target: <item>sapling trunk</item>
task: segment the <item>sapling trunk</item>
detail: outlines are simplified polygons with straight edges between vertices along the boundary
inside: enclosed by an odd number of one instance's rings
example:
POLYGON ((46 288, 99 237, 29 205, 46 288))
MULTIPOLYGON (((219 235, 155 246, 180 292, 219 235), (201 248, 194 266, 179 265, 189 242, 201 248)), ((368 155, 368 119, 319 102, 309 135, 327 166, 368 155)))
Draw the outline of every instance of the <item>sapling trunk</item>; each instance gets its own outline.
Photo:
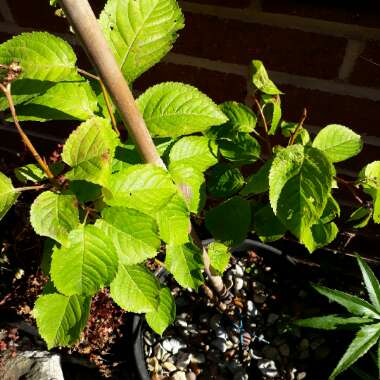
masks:
MULTIPOLYGON (((130 136, 134 142, 139 153, 144 162, 154 164, 166 168, 158 153, 156 148, 147 128, 144 120, 138 109, 131 91, 98 24, 97 20, 87 0, 59 0, 60 4, 63 10, 92 63, 97 71, 100 78, 118 109, 130 136)), ((214 276, 211 272, 207 252, 203 247, 193 228, 191 234, 195 243, 202 248, 203 252, 205 271, 212 286, 219 296, 225 297, 228 293, 220 276, 214 276)))

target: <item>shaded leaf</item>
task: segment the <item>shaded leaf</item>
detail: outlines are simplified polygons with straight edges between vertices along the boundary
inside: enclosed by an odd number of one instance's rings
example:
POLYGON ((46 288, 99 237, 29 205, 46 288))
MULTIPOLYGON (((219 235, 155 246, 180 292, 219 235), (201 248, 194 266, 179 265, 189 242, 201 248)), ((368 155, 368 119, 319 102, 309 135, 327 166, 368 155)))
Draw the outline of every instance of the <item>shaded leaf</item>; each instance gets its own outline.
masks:
POLYGON ((357 256, 358 263, 360 268, 365 285, 371 302, 378 312, 380 312, 380 285, 378 280, 374 273, 366 262, 359 256, 357 256))
POLYGON ((207 248, 210 261, 212 267, 221 275, 223 274, 227 267, 228 266, 231 255, 227 246, 221 243, 217 242, 212 242, 214 243, 209 244, 207 248))
POLYGON ((375 223, 380 223, 380 161, 374 161, 363 168, 359 174, 359 179, 361 179, 361 185, 365 193, 369 194, 373 200, 373 219, 375 223))
POLYGON ((269 78, 268 74, 262 62, 258 60, 253 60, 251 63, 251 81, 254 87, 258 90, 266 94, 271 95, 278 95, 282 93, 269 78))
POLYGON ((220 108, 227 117, 229 119, 227 123, 229 125, 230 129, 236 132, 252 132, 256 126, 257 118, 251 109, 244 104, 233 101, 228 101, 221 104, 220 108))
POLYGON ((349 328, 356 327, 361 324, 367 324, 372 322, 372 319, 357 317, 343 317, 336 315, 327 315, 329 316, 316 317, 299 320, 295 321, 294 324, 301 327, 306 327, 318 329, 330 330, 334 330, 338 328, 345 327, 349 328))
POLYGON ((324 223, 318 222, 310 227, 303 230, 300 236, 300 240, 306 247, 310 253, 314 252, 316 249, 321 248, 327 245, 333 241, 336 237, 339 231, 337 226, 334 222, 324 223))
POLYGON ((253 228, 254 232, 258 235, 261 241, 265 242, 269 242, 277 240, 283 237, 286 231, 286 228, 274 214, 272 209, 271 209, 270 205, 266 205, 255 212, 252 217, 253 223, 253 228))
POLYGON ((212 196, 217 197, 228 197, 238 192, 245 183, 244 178, 241 173, 239 169, 227 164, 219 164, 214 167, 211 171, 208 180, 207 185, 208 191, 212 196))
POLYGON ((260 194, 266 192, 269 188, 269 174, 273 160, 274 159, 270 159, 265 162, 257 172, 248 178, 246 186, 241 190, 240 194, 244 196, 249 195, 260 194))
POLYGON ((19 195, 19 194, 14 187, 13 188, 12 182, 9 178, 2 173, 0 171, 0 220, 2 219, 16 201, 19 195))

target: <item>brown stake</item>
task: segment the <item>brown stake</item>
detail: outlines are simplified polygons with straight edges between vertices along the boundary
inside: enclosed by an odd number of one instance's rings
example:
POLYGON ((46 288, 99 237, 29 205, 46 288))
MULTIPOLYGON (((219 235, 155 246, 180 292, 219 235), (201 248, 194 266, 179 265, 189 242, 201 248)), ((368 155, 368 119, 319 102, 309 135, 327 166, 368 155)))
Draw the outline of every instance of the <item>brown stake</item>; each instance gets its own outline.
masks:
MULTIPOLYGON (((137 107, 135 100, 109 46, 102 32, 94 14, 87 0, 59 0, 61 6, 65 14, 98 73, 99 76, 118 109, 127 129, 129 134, 132 138, 144 162, 157 165, 166 169, 165 165, 161 159, 146 126, 145 122, 137 107)), ((196 244, 203 249, 204 255, 205 271, 209 278, 210 282, 219 295, 225 295, 226 289, 220 276, 213 276, 210 270, 208 255, 196 236, 195 230, 192 228, 192 235, 196 244)))

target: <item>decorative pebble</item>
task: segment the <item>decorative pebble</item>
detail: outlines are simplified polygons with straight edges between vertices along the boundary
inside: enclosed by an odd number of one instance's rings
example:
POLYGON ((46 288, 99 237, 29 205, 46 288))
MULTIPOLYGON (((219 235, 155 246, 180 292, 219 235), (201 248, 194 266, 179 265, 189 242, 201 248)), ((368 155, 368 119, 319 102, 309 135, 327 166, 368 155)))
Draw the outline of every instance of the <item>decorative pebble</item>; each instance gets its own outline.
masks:
POLYGON ((244 282, 242 278, 237 277, 236 279, 235 277, 234 288, 235 292, 236 292, 240 291, 243 287, 244 286, 244 282))
POLYGON ((193 353, 191 359, 191 363, 200 364, 204 363, 206 359, 204 354, 202 353, 193 353))
POLYGON ((221 327, 221 315, 219 314, 215 314, 210 320, 210 327, 214 330, 221 327))
POLYGON ((196 380, 196 376, 197 377, 195 373, 193 372, 188 372, 186 375, 186 379, 189 380, 196 380))
POLYGON ((283 345, 279 346, 279 351, 281 355, 285 357, 289 357, 290 353, 290 349, 288 345, 286 344, 281 344, 283 345))
POLYGON ((166 363, 163 363, 162 367, 169 371, 170 373, 176 371, 177 369, 177 368, 173 363, 169 362, 164 362, 166 363))
POLYGON ((165 339, 162 343, 163 348, 167 351, 173 354, 177 354, 179 350, 186 347, 186 345, 177 339, 173 338, 168 338, 170 339, 165 339))
POLYGON ((301 372, 297 374, 297 378, 295 379, 299 380, 302 380, 306 378, 307 374, 306 372, 301 372))
POLYGON ((171 376, 171 380, 187 380, 185 372, 181 371, 179 371, 175 373, 171 376))
POLYGON ((269 360, 263 359, 258 361, 258 367, 260 371, 263 375, 268 377, 270 378, 274 378, 278 376, 278 370, 277 370, 275 362, 273 360, 269 360))
POLYGON ((235 275, 238 277, 243 277, 244 273, 244 271, 242 267, 238 264, 237 264, 234 269, 235 271, 235 275))
POLYGON ((261 295, 255 294, 253 298, 253 301, 258 304, 263 304, 265 302, 267 297, 263 295, 261 295))
POLYGON ((279 315, 278 315, 274 313, 271 313, 268 315, 267 322, 270 325, 274 324, 279 318, 279 315))
POLYGON ((223 329, 221 328, 217 328, 215 331, 215 333, 216 337, 221 339, 225 341, 227 340, 228 336, 227 332, 223 329))
POLYGON ((177 355, 176 364, 177 368, 181 370, 185 370, 190 363, 192 355, 190 353, 182 352, 177 355))
POLYGON ((225 341, 223 339, 217 338, 210 343, 214 346, 214 347, 218 349, 219 351, 224 352, 227 350, 227 346, 225 341))
POLYGON ((247 314, 253 316, 257 316, 259 314, 258 310, 255 305, 253 301, 249 300, 247 302, 247 314))
POLYGON ((235 374, 233 378, 233 380, 248 380, 249 378, 248 374, 244 371, 242 370, 236 373, 235 374))

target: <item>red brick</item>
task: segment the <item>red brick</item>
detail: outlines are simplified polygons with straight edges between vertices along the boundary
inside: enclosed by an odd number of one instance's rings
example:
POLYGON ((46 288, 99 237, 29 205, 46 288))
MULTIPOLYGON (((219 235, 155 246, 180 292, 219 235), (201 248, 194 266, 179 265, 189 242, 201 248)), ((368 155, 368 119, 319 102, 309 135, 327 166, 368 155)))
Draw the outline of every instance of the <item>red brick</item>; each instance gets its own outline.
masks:
POLYGON ((250 4, 250 0, 191 0, 192 2, 197 3, 205 4, 216 5, 234 8, 244 8, 249 6, 250 4))
MULTIPOLYGON (((54 8, 50 6, 48 0, 35 0, 31 1, 19 0, 8 0, 9 6, 17 22, 21 26, 34 28, 37 30, 48 30, 54 32, 69 32, 68 21, 64 18, 55 16, 54 12, 55 12, 54 8)), ((98 14, 105 4, 105 0, 92 0, 90 2, 96 14, 98 14)))
POLYGON ((184 82, 195 86, 212 98, 215 102, 222 102, 226 100, 231 100, 244 101, 246 94, 246 82, 244 78, 236 75, 217 72, 209 70, 201 69, 188 66, 176 65, 168 63, 162 63, 157 65, 146 73, 134 83, 134 88, 138 90, 144 90, 151 85, 166 81, 175 81, 184 82))
POLYGON ((378 126, 380 122, 379 107, 380 109, 380 101, 372 101, 366 99, 332 94, 316 90, 311 90, 282 85, 280 87, 286 94, 282 97, 284 116, 287 120, 292 121, 298 120, 301 114, 303 107, 306 107, 308 111, 308 117, 306 122, 312 125, 322 126, 335 123, 342 124, 353 129, 359 133, 380 137, 380 132, 378 126))
POLYGON ((221 60, 227 62, 247 65, 253 59, 261 59, 269 69, 328 79, 332 79, 336 77, 345 52, 346 41, 342 38, 337 38, 293 30, 242 22, 234 20, 224 20, 217 17, 186 13, 186 25, 174 47, 175 52, 216 60, 221 60))
POLYGON ((307 1, 291 0, 272 0, 262 2, 263 10, 268 12, 281 13, 304 17, 308 17, 351 24, 355 24, 373 27, 380 27, 380 19, 379 15, 380 9, 380 4, 378 1, 368 0, 359 1, 355 0, 311 0, 307 1))
POLYGON ((380 43, 369 42, 366 48, 363 52, 358 59, 353 73, 350 80, 353 84, 362 85, 372 87, 380 87, 380 43))

